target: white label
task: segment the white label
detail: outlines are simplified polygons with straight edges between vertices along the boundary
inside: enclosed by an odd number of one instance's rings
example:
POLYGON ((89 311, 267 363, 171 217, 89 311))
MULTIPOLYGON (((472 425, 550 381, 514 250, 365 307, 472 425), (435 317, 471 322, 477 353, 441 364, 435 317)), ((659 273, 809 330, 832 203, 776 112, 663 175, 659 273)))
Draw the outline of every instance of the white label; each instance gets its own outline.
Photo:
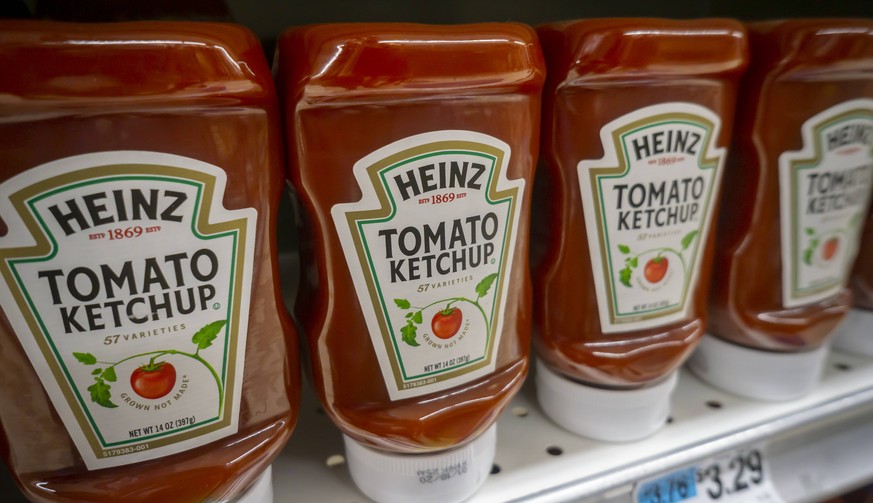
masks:
POLYGON ((241 391, 257 212, 251 208, 229 211, 221 206, 227 176, 220 168, 189 158, 152 152, 118 151, 68 157, 33 168, 0 184, 0 211, 10 230, 0 241, 0 304, 89 469, 122 465, 160 457, 202 445, 237 432, 241 391))
POLYGON ((842 103, 826 110, 807 120, 802 127, 803 150, 783 153, 779 159, 781 222, 783 303, 785 307, 798 307, 822 300, 834 295, 845 287, 858 250, 860 235, 870 201, 871 181, 873 177, 873 100, 861 99, 842 103))
POLYGON ((641 481, 635 487, 633 501, 637 503, 670 503, 735 502, 782 503, 783 500, 773 486, 763 447, 756 447, 729 452, 707 459, 695 466, 679 469, 665 475, 661 475, 641 481))
POLYGON ((334 206, 331 211, 391 399, 403 399, 453 387, 493 372, 502 331, 503 315, 516 238, 524 180, 507 180, 506 171, 510 153, 509 146, 493 137, 469 131, 441 131, 408 137, 375 151, 355 164, 354 173, 364 195, 360 202, 334 206))
POLYGON ((582 160, 578 166, 583 208, 601 324, 603 333, 625 332, 653 328, 688 318, 700 268, 703 249, 712 224, 713 205, 717 199, 725 150, 714 146, 720 127, 720 118, 708 109, 688 103, 669 103, 639 109, 607 124, 600 132, 605 155, 602 160, 582 160))

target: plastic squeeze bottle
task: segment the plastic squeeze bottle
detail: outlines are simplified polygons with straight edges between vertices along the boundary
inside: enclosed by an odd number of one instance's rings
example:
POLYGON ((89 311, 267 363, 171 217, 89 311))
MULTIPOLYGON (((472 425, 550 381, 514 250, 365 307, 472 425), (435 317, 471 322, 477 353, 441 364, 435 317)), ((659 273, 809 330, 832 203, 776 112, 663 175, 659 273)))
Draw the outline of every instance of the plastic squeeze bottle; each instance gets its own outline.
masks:
POLYGON ((737 83, 746 63, 745 29, 732 20, 599 19, 551 24, 538 28, 549 70, 544 100, 542 189, 543 235, 534 240, 545 243, 544 256, 537 262, 535 278, 535 348, 538 361, 536 379, 539 402, 554 422, 578 434, 609 441, 628 441, 648 436, 665 423, 678 369, 704 333, 715 224, 726 151, 732 127, 737 83))
POLYGON ((869 204, 873 166, 873 21, 824 19, 758 23, 749 25, 751 66, 742 86, 737 128, 725 185, 741 190, 733 203, 724 205, 720 225, 710 306, 710 334, 697 351, 690 367, 708 382, 734 393, 763 400, 787 400, 808 394, 818 380, 833 332, 851 307, 851 295, 847 286, 869 204))
POLYGON ((279 111, 271 75, 257 40, 244 28, 230 25, 186 23, 69 24, 34 22, 4 22, 0 24, 0 214, 0 277, 0 449, 22 491, 33 501, 135 502, 271 501, 270 464, 290 436, 297 417, 299 386, 296 338, 279 294, 275 245, 276 209, 283 185, 279 111))
POLYGON ((853 307, 847 314, 845 319, 838 329, 833 346, 838 349, 852 353, 869 356, 873 356, 873 211, 869 211, 861 238, 859 251, 849 281, 849 286, 853 294, 853 307))
POLYGON ((516 23, 437 26, 406 24, 336 24, 312 26, 286 32, 279 40, 278 68, 288 137, 290 176, 305 213, 308 246, 302 258, 307 270, 297 311, 309 340, 315 388, 328 414, 345 434, 346 455, 353 479, 365 494, 378 501, 460 501, 469 497, 484 481, 491 468, 495 445, 495 420, 522 383, 527 372, 531 311, 527 262, 530 185, 537 154, 541 88, 545 69, 533 29, 516 23))

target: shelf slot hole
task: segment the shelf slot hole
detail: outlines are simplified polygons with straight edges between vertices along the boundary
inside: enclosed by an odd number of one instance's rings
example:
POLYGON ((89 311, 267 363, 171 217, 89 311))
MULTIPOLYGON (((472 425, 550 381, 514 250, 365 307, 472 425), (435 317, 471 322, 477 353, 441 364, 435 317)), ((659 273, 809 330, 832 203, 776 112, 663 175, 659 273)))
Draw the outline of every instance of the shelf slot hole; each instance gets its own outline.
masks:
POLYGON ((546 448, 546 452, 551 455, 554 456, 559 456, 563 454, 563 449, 557 446, 550 446, 546 448))
POLYGON ((501 472, 501 468, 497 463, 493 464, 492 465, 490 472, 491 475, 495 475, 501 472))
POLYGON ((721 409, 723 406, 721 402, 714 400, 710 400, 706 402, 705 402, 708 407, 712 409, 721 409))
POLYGON ((844 371, 848 371, 852 369, 851 365, 843 363, 835 363, 834 366, 837 370, 844 371))

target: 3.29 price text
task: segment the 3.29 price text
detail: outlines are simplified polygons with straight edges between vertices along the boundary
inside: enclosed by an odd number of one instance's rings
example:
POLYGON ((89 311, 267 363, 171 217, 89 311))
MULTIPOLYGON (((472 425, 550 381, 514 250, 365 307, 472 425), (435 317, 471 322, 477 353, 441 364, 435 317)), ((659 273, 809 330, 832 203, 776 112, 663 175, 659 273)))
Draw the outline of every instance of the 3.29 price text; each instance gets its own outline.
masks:
POLYGON ((744 492, 751 488, 764 482, 765 478, 763 459, 759 450, 755 449, 745 452, 739 452, 720 462, 713 462, 698 468, 697 479, 700 493, 705 492, 711 500, 718 501, 727 495, 744 492))

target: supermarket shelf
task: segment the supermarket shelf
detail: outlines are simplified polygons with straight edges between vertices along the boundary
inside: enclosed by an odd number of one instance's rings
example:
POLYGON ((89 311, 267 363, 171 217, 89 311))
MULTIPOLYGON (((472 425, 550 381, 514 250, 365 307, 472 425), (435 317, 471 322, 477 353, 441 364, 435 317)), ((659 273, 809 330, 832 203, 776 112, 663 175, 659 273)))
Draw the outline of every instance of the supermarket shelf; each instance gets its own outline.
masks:
MULTIPOLYGON (((785 502, 818 502, 873 480, 873 360, 834 352, 830 357, 821 383, 811 395, 789 403, 766 403, 747 400, 712 389, 684 370, 673 398, 672 421, 654 436, 642 441, 624 444, 608 444, 580 438, 562 429, 544 417, 533 396, 532 378, 498 421, 498 446, 495 463, 501 470, 490 477, 471 503, 595 501, 631 502, 634 486, 638 481, 688 467, 719 454, 749 445, 763 448, 773 483, 785 502)), ((322 412, 311 393, 304 392, 300 421, 290 442, 273 466, 275 502, 362 503, 368 501, 353 485, 345 465, 337 455, 343 454, 341 435, 322 412)), ((12 503, 24 502, 5 470, 0 470, 0 501, 12 503)))
MULTIPOLYGON (((592 501, 631 501, 635 482, 686 467, 742 447, 753 446, 763 450, 771 481, 784 502, 819 501, 873 480, 873 360, 834 352, 829 356, 827 368, 819 386, 808 396, 792 402, 770 403, 747 400, 711 388, 686 371, 682 371, 673 402, 671 421, 658 433, 644 441, 622 444, 608 444, 580 438, 558 427, 542 415, 533 395, 532 379, 498 421, 498 447, 495 462, 500 472, 490 475, 481 491, 472 499, 472 503, 592 501)), ((352 484, 346 465, 341 462, 342 444, 340 433, 322 413, 310 393, 305 393, 299 424, 293 438, 273 467, 275 502, 314 501, 325 503, 347 503, 368 501, 352 484)))

